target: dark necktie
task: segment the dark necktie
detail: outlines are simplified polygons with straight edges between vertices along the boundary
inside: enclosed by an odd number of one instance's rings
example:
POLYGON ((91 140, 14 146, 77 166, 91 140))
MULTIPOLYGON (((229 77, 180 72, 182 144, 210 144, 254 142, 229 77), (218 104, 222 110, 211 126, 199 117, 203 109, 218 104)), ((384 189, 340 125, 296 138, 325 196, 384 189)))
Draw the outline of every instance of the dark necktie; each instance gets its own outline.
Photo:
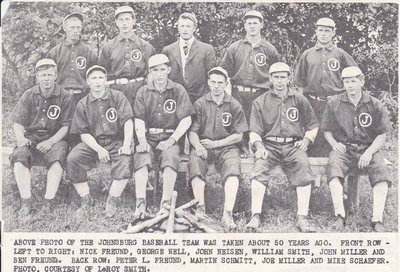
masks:
POLYGON ((185 56, 187 56, 189 51, 188 43, 186 40, 185 43, 183 47, 183 49, 185 56))

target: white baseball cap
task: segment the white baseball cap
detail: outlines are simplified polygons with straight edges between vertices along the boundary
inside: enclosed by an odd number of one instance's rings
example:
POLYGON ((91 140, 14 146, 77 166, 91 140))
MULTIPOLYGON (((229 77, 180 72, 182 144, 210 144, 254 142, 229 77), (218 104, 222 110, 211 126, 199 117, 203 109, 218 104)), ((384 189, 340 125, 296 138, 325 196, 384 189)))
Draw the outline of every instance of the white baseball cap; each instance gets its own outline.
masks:
POLYGON ((363 75, 363 72, 356 66, 350 66, 352 67, 348 67, 344 68, 341 74, 341 78, 345 78, 354 77, 361 75, 363 75))
POLYGON ((291 71, 290 68, 286 63, 282 62, 276 62, 270 66, 269 72, 270 76, 272 73, 279 72, 288 72, 290 75, 291 71))
POLYGON ((106 76, 107 74, 107 72, 105 68, 101 66, 97 65, 95 65, 91 67, 86 71, 86 79, 92 72, 96 71, 100 71, 104 73, 106 76))
POLYGON ((321 18, 317 21, 316 26, 325 26, 335 28, 336 26, 335 22, 331 19, 326 17, 325 18, 321 18))
POLYGON ((169 63, 169 61, 168 57, 164 54, 155 54, 149 58, 149 68, 151 68, 162 64, 169 63))
POLYGON ((223 75, 227 81, 228 77, 228 74, 226 70, 224 68, 220 67, 215 67, 211 69, 208 72, 208 76, 210 76, 212 74, 216 74, 223 75))
POLYGON ((262 13, 258 11, 254 10, 251 10, 247 12, 246 13, 242 18, 242 20, 244 20, 248 18, 249 17, 255 17, 261 19, 262 22, 264 19, 262 13))
POLYGON ((129 6, 120 6, 122 7, 118 7, 115 11, 115 13, 114 17, 116 18, 119 14, 124 13, 131 13, 133 15, 135 14, 134 9, 129 6))
POLYGON ((43 59, 39 60, 36 64, 35 69, 37 69, 42 66, 53 66, 57 67, 57 64, 53 61, 55 60, 44 58, 46 59, 43 59))

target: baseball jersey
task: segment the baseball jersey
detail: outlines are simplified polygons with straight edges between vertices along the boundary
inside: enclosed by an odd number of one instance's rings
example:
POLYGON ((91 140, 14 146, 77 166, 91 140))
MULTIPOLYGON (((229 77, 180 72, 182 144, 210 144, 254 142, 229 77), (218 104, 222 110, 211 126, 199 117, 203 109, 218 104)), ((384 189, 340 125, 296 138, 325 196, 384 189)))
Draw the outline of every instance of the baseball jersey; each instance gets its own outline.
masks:
POLYGON ((362 97, 357 106, 355 106, 349 99, 346 92, 329 100, 321 122, 321 129, 324 131, 330 131, 335 139, 336 140, 343 143, 349 142, 353 143, 370 144, 374 141, 377 136, 390 131, 390 125, 386 109, 382 103, 377 99, 363 92, 362 97))
POLYGON ((78 134, 91 134, 97 141, 99 138, 110 137, 123 139, 123 131, 125 122, 133 117, 133 112, 130 104, 126 97, 120 92, 106 87, 106 90, 102 98, 96 98, 91 92, 77 103, 71 127, 71 133, 78 134))
POLYGON ((247 122, 242 107, 238 101, 230 95, 225 93, 222 103, 219 105, 215 103, 210 93, 207 93, 206 95, 197 100, 194 104, 194 108, 196 112, 193 119, 192 125, 190 130, 198 134, 200 139, 205 139, 218 140, 223 139, 233 134, 247 132, 248 128, 247 122))
POLYGON ((66 126, 70 127, 73 115, 74 108, 72 95, 57 84, 56 83, 52 94, 46 97, 42 95, 39 85, 37 85, 25 92, 17 103, 12 112, 11 117, 12 121, 25 127, 25 137, 33 140, 39 142, 46 140, 53 136, 60 128, 66 126))
POLYGON ((306 131, 308 131, 318 127, 318 122, 313 110, 308 100, 304 96, 294 92, 293 90, 289 90, 287 96, 282 100, 274 91, 270 91, 260 96, 253 102, 250 120, 250 131, 255 132, 263 138, 268 137, 286 137, 303 138, 306 131))
POLYGON ((86 82, 86 70, 97 63, 97 56, 95 52, 86 44, 80 41, 74 44, 69 44, 64 41, 51 49, 47 54, 47 58, 53 59, 56 63, 58 68, 58 72, 57 83, 65 89, 78 89, 83 90, 90 89, 86 82))
POLYGON ((280 57, 275 47, 263 38, 260 43, 253 48, 252 44, 245 38, 235 42, 229 46, 224 56, 220 65, 225 69, 233 82, 237 85, 248 86, 258 88, 269 88, 271 84, 269 80, 269 69, 272 64, 279 61, 280 57))
MULTIPOLYGON (((186 117, 193 115, 195 112, 188 94, 183 86, 168 79, 168 80, 165 90, 161 91, 161 92, 155 89, 153 82, 141 87, 138 91, 133 108, 134 110, 135 118, 145 121, 146 128, 176 129, 180 121, 186 117)), ((163 133, 158 134, 148 134, 147 138, 151 140, 164 140, 169 138, 171 134, 163 133)))
POLYGON ((105 44, 99 56, 99 65, 103 66, 108 71, 108 80, 112 80, 120 78, 126 78, 131 79, 145 76, 147 73, 147 65, 150 57, 155 54, 155 50, 150 44, 133 33, 129 37, 125 38, 121 34, 105 44))
POLYGON ((348 53, 332 44, 328 45, 327 47, 323 47, 317 43, 315 46, 305 51, 300 58, 297 65, 294 79, 294 83, 298 86, 304 88, 304 93, 308 93, 320 96, 329 96, 337 94, 345 90, 340 76, 342 69, 351 66, 358 66, 354 60, 348 53))

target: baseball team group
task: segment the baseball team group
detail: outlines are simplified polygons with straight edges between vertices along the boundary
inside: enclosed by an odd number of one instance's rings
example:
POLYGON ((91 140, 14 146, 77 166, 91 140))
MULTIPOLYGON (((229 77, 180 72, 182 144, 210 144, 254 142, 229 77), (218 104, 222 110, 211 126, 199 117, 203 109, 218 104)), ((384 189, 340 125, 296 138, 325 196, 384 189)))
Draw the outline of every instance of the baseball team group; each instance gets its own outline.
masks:
POLYGON ((228 46, 220 63, 218 63, 214 48, 194 37, 198 22, 195 14, 187 12, 181 14, 177 22, 179 37, 177 41, 163 48, 161 55, 156 53, 152 45, 135 34, 136 14, 131 6, 120 6, 115 10, 114 19, 120 33, 105 44, 98 55, 80 39, 84 17, 81 13, 69 13, 63 20, 64 40, 49 51, 46 57, 37 62, 35 68, 37 85, 25 91, 13 110, 11 116, 17 145, 10 159, 21 198, 20 219, 29 221, 32 215, 33 199, 31 195, 31 166, 39 164, 48 167, 46 189, 40 212, 50 214, 56 204, 54 200, 64 171, 82 200, 77 212, 85 216, 92 203, 87 173, 100 162, 111 164, 111 184, 105 207, 105 217, 114 217, 118 211, 122 193, 129 180, 134 178, 136 199, 134 217, 140 219, 147 218, 146 191, 150 170, 157 166, 162 176, 162 193, 159 214, 168 212, 182 154, 185 150, 189 157, 189 183, 197 202, 197 212, 206 214, 205 188, 208 164, 212 161, 221 175, 225 198, 222 221, 228 231, 236 231, 237 227, 232 214, 241 177, 241 156, 255 156, 251 176, 251 217, 246 226, 246 231, 257 231, 260 227, 263 201, 271 169, 277 165, 281 166, 297 196, 297 227, 302 232, 316 232, 308 217, 310 197, 314 176, 307 157, 329 157, 327 168, 328 182, 334 209, 333 228, 339 232, 344 229, 347 216, 343 200, 343 185, 345 176, 364 171, 368 174, 373 193, 372 229, 377 232, 384 232, 383 216, 388 189, 391 185, 389 170, 380 151, 391 128, 384 104, 364 91, 365 76, 351 56, 332 42, 336 29, 335 22, 329 18, 317 18, 315 26, 316 44, 302 53, 295 66, 295 71, 282 61, 277 49, 260 34, 264 24, 263 14, 255 10, 247 11, 242 18, 246 36, 228 46))

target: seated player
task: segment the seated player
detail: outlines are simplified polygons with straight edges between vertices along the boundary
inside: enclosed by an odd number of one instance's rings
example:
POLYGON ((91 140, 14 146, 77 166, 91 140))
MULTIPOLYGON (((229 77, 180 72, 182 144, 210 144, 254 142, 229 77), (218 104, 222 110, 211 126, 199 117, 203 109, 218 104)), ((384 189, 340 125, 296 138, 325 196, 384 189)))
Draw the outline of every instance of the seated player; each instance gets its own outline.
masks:
POLYGON ((148 81, 147 85, 141 87, 138 92, 134 103, 135 125, 135 129, 138 140, 138 144, 134 158, 135 181, 136 191, 136 203, 135 218, 144 218, 146 215, 146 188, 148 180, 148 173, 155 163, 159 163, 162 171, 163 185, 163 190, 159 214, 166 212, 166 208, 170 203, 177 175, 177 170, 180 159, 180 149, 177 141, 182 137, 191 125, 191 115, 195 113, 189 97, 183 86, 168 79, 168 75, 171 70, 168 57, 163 54, 157 54, 149 58, 149 73, 151 80, 148 81))
POLYGON ((353 66, 344 68, 341 75, 346 92, 329 100, 322 121, 321 128, 324 132, 324 136, 332 148, 329 157, 329 163, 327 168, 328 180, 334 208, 335 216, 333 228, 339 231, 344 230, 346 217, 343 200, 343 180, 349 174, 355 174, 365 170, 369 176, 370 183, 373 189, 373 201, 372 224, 373 230, 377 232, 384 232, 383 215, 388 189, 391 184, 390 174, 380 150, 386 140, 386 134, 390 129, 387 113, 382 103, 362 90, 364 83, 364 75, 358 67, 353 66))
POLYGON ((309 162, 306 151, 309 145, 314 140, 318 130, 318 122, 309 102, 305 97, 288 88, 290 69, 288 65, 281 62, 272 64, 269 71, 273 89, 257 98, 253 103, 250 121, 250 130, 251 142, 255 150, 255 162, 253 167, 251 184, 252 198, 252 219, 246 226, 248 230, 257 231, 260 225, 260 217, 264 195, 268 181, 270 169, 280 163, 292 187, 296 187, 297 197, 297 225, 301 232, 312 232, 316 231, 309 223, 307 219, 311 192, 311 188, 314 178, 309 162))
POLYGON ((128 100, 121 92, 108 88, 105 84, 107 80, 107 71, 101 66, 92 66, 86 73, 87 82, 90 88, 90 93, 78 102, 71 127, 71 133, 80 134, 82 142, 73 148, 67 158, 67 177, 70 179, 81 198, 81 206, 78 212, 81 213, 85 212, 92 203, 88 182, 87 171, 97 166, 98 162, 107 163, 111 163, 111 172, 112 182, 106 204, 106 217, 113 217, 117 212, 117 208, 120 201, 120 197, 129 180, 132 175, 132 154, 131 146, 133 134, 133 115, 131 106, 128 100))
POLYGON ((13 110, 11 118, 14 124, 13 127, 16 138, 17 146, 10 157, 11 163, 21 197, 21 207, 18 213, 21 220, 29 220, 32 208, 31 185, 31 175, 30 168, 35 165, 43 165, 48 168, 46 190, 42 207, 42 212, 47 213, 51 212, 55 196, 57 192, 61 179, 68 151, 68 145, 64 139, 67 134, 72 121, 73 111, 73 100, 72 95, 55 83, 57 76, 57 65, 52 59, 43 59, 38 61, 35 68, 36 72, 36 79, 38 84, 24 93, 13 110))
POLYGON ((208 73, 208 85, 211 91, 196 101, 194 105, 196 112, 192 126, 189 133, 189 139, 194 148, 191 152, 190 157, 190 178, 195 198, 199 201, 198 206, 199 211, 205 213, 205 203, 204 199, 205 181, 207 170, 207 161, 213 161, 219 171, 220 169, 225 191, 225 200, 223 216, 223 221, 228 230, 236 230, 237 226, 234 221, 232 216, 232 212, 235 202, 241 174, 240 169, 240 150, 238 146, 240 143, 244 132, 248 131, 248 127, 242 106, 237 100, 225 92, 228 80, 227 72, 222 67, 214 67, 208 73))

